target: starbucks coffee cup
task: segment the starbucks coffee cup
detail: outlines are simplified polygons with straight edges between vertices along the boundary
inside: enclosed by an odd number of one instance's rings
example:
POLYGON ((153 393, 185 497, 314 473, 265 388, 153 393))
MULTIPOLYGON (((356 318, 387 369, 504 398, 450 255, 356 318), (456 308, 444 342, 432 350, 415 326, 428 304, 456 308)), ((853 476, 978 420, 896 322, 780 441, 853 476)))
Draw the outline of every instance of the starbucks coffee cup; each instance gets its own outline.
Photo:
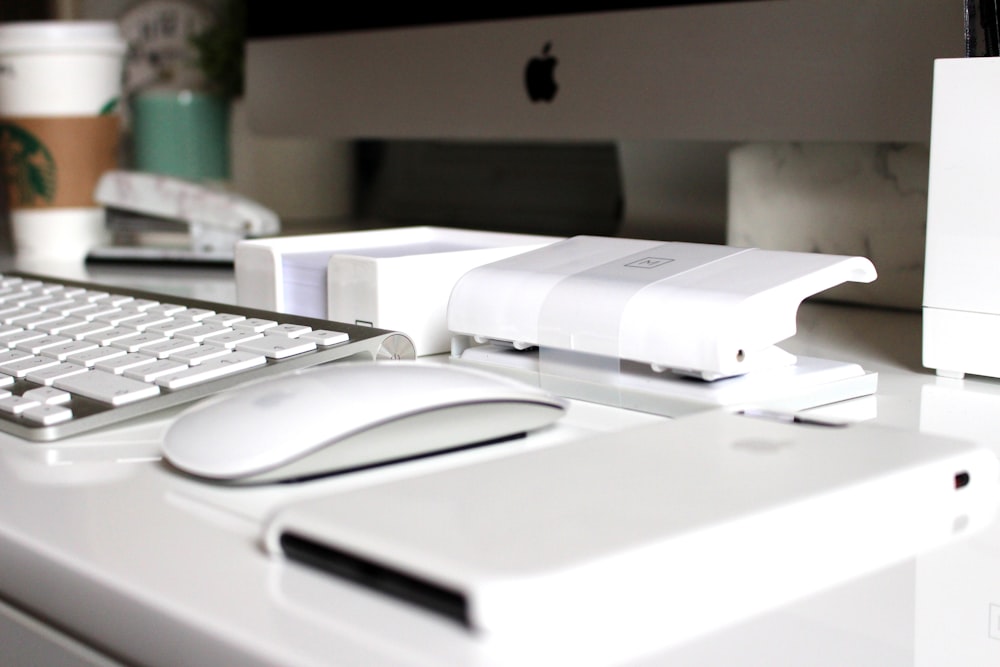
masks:
POLYGON ((117 166, 120 120, 117 108, 121 92, 122 68, 126 44, 115 22, 106 21, 47 21, 0 24, 0 162, 8 195, 14 247, 19 257, 81 260, 90 248, 105 241, 104 211, 93 200, 94 187, 101 173, 117 166))

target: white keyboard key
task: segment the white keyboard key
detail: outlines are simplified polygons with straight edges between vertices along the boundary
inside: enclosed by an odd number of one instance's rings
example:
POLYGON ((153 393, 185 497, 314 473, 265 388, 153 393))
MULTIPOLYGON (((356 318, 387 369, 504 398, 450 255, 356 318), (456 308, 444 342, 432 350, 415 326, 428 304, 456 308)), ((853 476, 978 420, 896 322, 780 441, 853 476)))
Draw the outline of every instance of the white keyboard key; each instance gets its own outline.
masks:
POLYGON ((75 301, 71 304, 65 306, 53 309, 53 312, 57 312, 64 316, 72 316, 92 320, 94 314, 101 312, 95 304, 84 302, 75 301))
POLYGON ((40 354, 42 350, 52 347, 62 345, 69 342, 74 342, 70 338, 59 336, 46 335, 39 338, 23 341, 15 345, 15 349, 23 350, 35 355, 40 354))
POLYGON ((27 341, 36 340, 43 338, 47 335, 42 332, 38 331, 23 330, 23 331, 5 337, 0 345, 5 345, 9 348, 14 348, 27 341))
POLYGON ((19 350, 10 350, 8 351, 0 352, 0 365, 28 358, 32 356, 30 353, 19 350))
POLYGON ((82 287, 66 285, 61 291, 61 294, 74 297, 85 292, 87 290, 82 287))
POLYGON ((220 345, 214 345, 207 343, 198 343, 198 347, 182 351, 169 357, 175 361, 182 361, 190 366, 196 366, 204 363, 210 359, 214 359, 229 353, 229 349, 220 345))
POLYGON ((175 353, 170 358, 176 361, 180 361, 188 364, 192 366, 198 365, 208 360, 222 356, 230 352, 227 348, 220 345, 216 345, 204 343, 198 343, 197 347, 175 353))
POLYGON ((145 331, 150 327, 157 325, 163 324, 173 321, 172 317, 163 315, 151 314, 147 311, 138 318, 126 321, 127 326, 137 329, 139 331, 145 331))
POLYGON ((14 295, 10 295, 0 298, 0 305, 2 305, 2 310, 0 310, 6 318, 9 315, 14 316, 20 313, 32 310, 24 308, 20 304, 20 299, 25 295, 21 294, 16 294, 14 295))
POLYGON ((18 304, 24 306, 34 308, 37 310, 44 310, 43 306, 50 303, 54 302, 58 299, 52 295, 37 291, 32 291, 22 299, 18 300, 18 304))
POLYGON ((130 369, 139 366, 155 362, 156 358, 151 356, 139 353, 127 353, 122 356, 119 356, 94 363, 94 369, 104 372, 115 374, 121 374, 130 369))
POLYGON ((18 307, 19 308, 3 313, 2 318, 3 323, 8 324, 12 324, 19 323, 19 321, 29 318, 37 314, 37 312, 31 309, 18 307))
POLYGON ((160 359, 165 359, 181 352, 194 349, 200 344, 190 340, 180 339, 162 338, 159 342, 142 347, 142 352, 147 355, 154 356, 160 359))
POLYGON ((128 352, 139 352, 145 347, 157 344, 169 339, 159 334, 147 333, 142 333, 138 335, 124 338, 112 342, 110 346, 126 350, 128 352))
POLYGON ((106 291, 87 290, 75 296, 76 299, 84 301, 95 302, 107 299, 110 295, 106 291))
POLYGON ((123 327, 113 327, 113 328, 84 336, 83 339, 94 342, 102 346, 106 346, 133 337, 138 336, 139 332, 129 328, 123 327))
POLYGON ((42 348, 39 353, 43 356, 52 357, 62 361, 67 360, 70 355, 100 348, 97 344, 90 341, 79 341, 69 340, 62 343, 52 345, 48 345, 42 348))
POLYGON ((201 321, 207 324, 214 324, 231 327, 237 323, 246 320, 246 316, 230 313, 220 313, 206 318, 201 321))
POLYGON ((52 295, 41 293, 31 293, 31 295, 18 301, 19 305, 28 306, 39 309, 42 309, 44 304, 57 300, 52 295))
POLYGON ((139 366, 125 370, 123 374, 125 377, 150 383, 154 382, 160 378, 180 372, 189 368, 187 364, 167 359, 157 360, 152 363, 139 366))
POLYGON ((186 307, 180 304, 162 304, 162 303, 146 310, 142 311, 148 315, 154 315, 172 317, 187 310, 186 307))
POLYGON ((23 378, 31 372, 58 365, 59 361, 51 358, 38 356, 32 356, 24 359, 4 364, 0 364, 0 372, 19 378, 23 378))
POLYGON ((273 359, 281 359, 311 351, 316 349, 316 344, 310 341, 303 341, 278 335, 266 335, 261 338, 240 343, 237 347, 238 351, 256 352, 273 359))
POLYGON ((234 351, 220 357, 206 361, 181 372, 158 379, 157 384, 169 389, 176 389, 242 372, 249 369, 266 364, 266 358, 262 354, 234 351))
POLYGON ((16 287, 5 286, 0 289, 0 303, 5 303, 9 301, 14 300, 24 295, 26 291, 16 287))
POLYGON ((15 301, 8 301, 10 300, 0 303, 0 317, 6 324, 15 319, 28 316, 30 313, 35 312, 31 309, 22 307, 15 301))
POLYGON ((28 408, 24 410, 21 416, 25 419, 34 423, 47 426, 64 422, 72 419, 73 415, 72 410, 66 406, 53 404, 44 404, 28 408))
POLYGON ((23 397, 37 400, 44 404, 61 404, 69 402, 72 397, 70 393, 50 387, 39 387, 24 392, 23 397))
POLYGON ((294 324, 280 324, 280 325, 267 329, 266 332, 269 335, 283 335, 292 338, 297 338, 308 333, 313 329, 307 326, 294 324))
POLYGON ((107 347, 96 347, 91 349, 78 352, 69 355, 66 359, 67 361, 90 368, 94 367, 97 363, 126 355, 126 351, 119 348, 107 347))
POLYGON ((117 327, 130 320, 142 318, 144 314, 140 311, 135 311, 118 308, 110 312, 100 314, 93 318, 95 320, 105 322, 117 327))
POLYGON ((172 336, 181 331, 194 328, 199 326, 198 322, 191 320, 173 318, 169 321, 147 327, 145 332, 152 333, 158 333, 165 336, 172 336))
POLYGON ((135 301, 134 297, 126 295, 116 294, 110 294, 108 298, 103 301, 104 303, 108 303, 116 307, 120 307, 135 301))
POLYGON ((2 306, 4 312, 8 312, 13 307, 19 307, 18 304, 19 299, 25 295, 20 292, 10 292, 5 294, 0 295, 0 306, 2 306))
POLYGON ((9 336, 24 331, 23 327, 16 325, 0 325, 0 341, 9 336))
POLYGON ((88 322, 88 323, 80 327, 75 328, 67 332, 67 334, 78 340, 82 340, 93 334, 109 331, 113 329, 112 325, 102 322, 88 322))
POLYGON ((248 318, 236 323, 232 325, 232 329, 249 330, 256 332, 262 332, 267 329, 278 325, 278 322, 271 320, 259 318, 248 318))
POLYGON ((101 302, 96 304, 89 304, 93 307, 87 310, 75 311, 72 315, 84 318, 90 321, 104 321, 116 325, 118 324, 124 314, 130 314, 134 311, 128 311, 118 306, 105 302, 101 302))
POLYGON ((160 305, 160 302, 154 300, 144 299, 132 299, 127 305, 131 310, 144 311, 160 305))
POLYGON ((229 349, 234 349, 238 344, 249 340, 253 340, 258 338, 262 338, 264 334, 247 330, 243 331, 235 330, 228 333, 213 337, 207 340, 207 343, 213 345, 219 345, 229 349))
POLYGON ((85 373, 71 376, 55 382, 56 388, 84 396, 103 403, 118 406, 158 395, 160 390, 158 386, 123 376, 96 370, 92 370, 85 373))
POLYGON ((18 325, 31 329, 36 329, 43 325, 57 321, 63 318, 58 312, 37 312, 31 317, 20 318, 17 322, 18 325))
POLYGON ((54 300, 44 303, 39 306, 42 310, 57 312, 61 309, 79 303, 72 299, 56 297, 54 300))
POLYGON ((68 335, 72 330, 77 329, 87 324, 87 320, 81 318, 64 316, 59 319, 40 326, 36 326, 35 329, 53 335, 68 335))
POLYGON ((22 310, 18 307, 13 307, 0 304, 0 322, 4 325, 8 325, 12 323, 6 321, 6 317, 10 314, 14 313, 18 313, 22 310))
POLYGON ((213 310, 198 308, 186 308, 181 311, 176 313, 176 317, 198 321, 202 321, 216 314, 213 310))
POLYGON ((37 400, 14 395, 10 395, 0 399, 0 412, 18 415, 22 413, 26 410, 33 407, 42 406, 41 402, 37 400))
POLYGON ((313 342, 322 347, 327 347, 343 343, 349 340, 348 334, 344 332, 327 330, 314 330, 301 336, 300 335, 299 340, 313 342))
POLYGON ((67 362, 62 362, 55 365, 49 366, 31 371, 26 375, 26 379, 31 382, 45 386, 51 386, 58 380, 89 371, 86 367, 78 364, 67 362))
POLYGON ((203 342, 213 337, 225 334, 234 330, 230 328, 217 325, 205 324, 201 324, 196 327, 177 332, 174 337, 192 340, 199 342, 203 342))

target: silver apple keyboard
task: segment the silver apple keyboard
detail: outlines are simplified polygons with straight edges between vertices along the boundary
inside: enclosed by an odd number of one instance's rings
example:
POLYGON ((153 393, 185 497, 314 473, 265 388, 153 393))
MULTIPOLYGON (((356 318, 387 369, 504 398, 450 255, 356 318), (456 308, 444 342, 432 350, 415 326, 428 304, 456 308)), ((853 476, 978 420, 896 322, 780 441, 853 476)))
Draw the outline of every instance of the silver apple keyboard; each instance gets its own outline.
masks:
POLYGON ((399 332, 102 285, 19 273, 0 273, 0 431, 35 441, 50 441, 104 427, 205 397, 262 377, 327 362, 350 359, 414 358, 413 342, 399 332))

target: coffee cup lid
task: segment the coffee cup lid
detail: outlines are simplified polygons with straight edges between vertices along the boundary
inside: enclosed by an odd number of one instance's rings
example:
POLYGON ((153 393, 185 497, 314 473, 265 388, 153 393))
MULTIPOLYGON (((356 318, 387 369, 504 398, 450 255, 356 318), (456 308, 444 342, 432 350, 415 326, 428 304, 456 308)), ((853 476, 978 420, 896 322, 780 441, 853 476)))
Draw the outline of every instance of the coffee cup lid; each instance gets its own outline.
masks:
POLYGON ((117 24, 112 21, 54 21, 35 21, 0 24, 0 54, 58 52, 92 52, 115 54, 123 54, 126 48, 126 43, 117 24))

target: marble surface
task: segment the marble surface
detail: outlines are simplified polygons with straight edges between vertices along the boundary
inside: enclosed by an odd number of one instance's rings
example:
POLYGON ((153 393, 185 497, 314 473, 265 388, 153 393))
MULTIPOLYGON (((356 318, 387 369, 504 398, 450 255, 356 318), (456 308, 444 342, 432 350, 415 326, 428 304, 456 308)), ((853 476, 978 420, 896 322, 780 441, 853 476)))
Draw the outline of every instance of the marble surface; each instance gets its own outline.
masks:
POLYGON ((926 144, 835 144, 757 143, 734 147, 729 156, 728 245, 866 256, 873 261, 880 275, 875 283, 864 285, 849 284, 833 289, 827 296, 846 301, 912 309, 920 308, 922 296, 929 151, 926 144))

